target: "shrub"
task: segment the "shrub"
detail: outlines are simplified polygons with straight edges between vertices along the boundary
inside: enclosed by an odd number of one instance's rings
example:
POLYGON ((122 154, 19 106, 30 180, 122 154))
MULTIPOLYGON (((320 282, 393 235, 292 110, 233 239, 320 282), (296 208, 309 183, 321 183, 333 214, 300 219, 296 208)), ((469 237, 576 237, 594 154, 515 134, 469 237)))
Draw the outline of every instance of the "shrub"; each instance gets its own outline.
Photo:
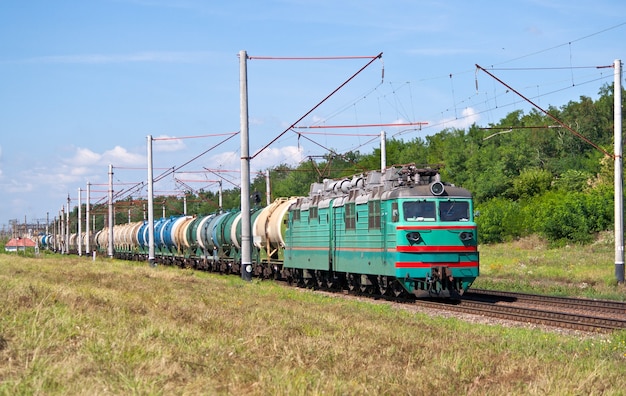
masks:
POLYGON ((523 220, 520 214, 519 203, 502 198, 495 198, 477 206, 478 213, 480 213, 476 220, 479 232, 479 243, 495 243, 502 242, 508 239, 519 237, 523 228, 523 220))

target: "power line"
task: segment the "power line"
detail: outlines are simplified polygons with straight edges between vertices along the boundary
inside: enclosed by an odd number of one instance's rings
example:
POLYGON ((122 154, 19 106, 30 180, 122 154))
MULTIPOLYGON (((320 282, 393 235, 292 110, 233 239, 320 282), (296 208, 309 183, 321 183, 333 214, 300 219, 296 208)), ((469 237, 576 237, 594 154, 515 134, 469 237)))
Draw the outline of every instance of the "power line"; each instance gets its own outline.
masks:
POLYGON ((510 86, 482 67, 476 63, 477 68, 483 71, 506 87, 512 91, 546 115, 548 116, 577 136, 592 146, 606 155, 612 157, 608 152, 592 142, 587 138, 564 123, 556 117, 537 105, 529 99, 510 86))
POLYGON ((361 59, 375 59, 380 57, 380 55, 375 56, 338 56, 316 57, 283 57, 261 56, 248 56, 248 59, 253 60, 338 60, 361 59))
POLYGON ((311 113, 342 88, 349 82, 359 74, 376 60, 382 57, 382 52, 377 55, 378 56, 372 57, 370 61, 355 73, 343 83, 307 112, 295 122, 290 126, 282 132, 271 141, 255 153, 250 159, 254 158, 286 133, 291 130, 295 125, 301 121, 311 113))
POLYGON ((193 136, 171 137, 152 138, 153 141, 158 141, 177 140, 189 139, 202 138, 212 137, 223 136, 228 136, 240 133, 238 132, 227 132, 229 133, 210 134, 193 136))

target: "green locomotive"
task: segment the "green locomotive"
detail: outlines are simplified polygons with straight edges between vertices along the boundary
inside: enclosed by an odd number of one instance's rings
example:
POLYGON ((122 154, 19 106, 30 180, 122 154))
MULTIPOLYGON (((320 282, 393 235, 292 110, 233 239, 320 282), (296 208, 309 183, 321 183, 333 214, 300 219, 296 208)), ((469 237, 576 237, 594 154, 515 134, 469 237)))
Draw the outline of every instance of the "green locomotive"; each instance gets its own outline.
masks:
POLYGON ((473 216, 473 201, 469 191, 440 181, 439 172, 435 169, 406 166, 388 168, 383 172, 374 171, 351 179, 331 180, 313 184, 309 196, 300 198, 289 208, 285 242, 283 273, 289 280, 300 285, 327 288, 347 288, 365 293, 398 296, 408 293, 419 296, 457 297, 467 290, 479 274, 479 253, 477 249, 477 231, 473 216))

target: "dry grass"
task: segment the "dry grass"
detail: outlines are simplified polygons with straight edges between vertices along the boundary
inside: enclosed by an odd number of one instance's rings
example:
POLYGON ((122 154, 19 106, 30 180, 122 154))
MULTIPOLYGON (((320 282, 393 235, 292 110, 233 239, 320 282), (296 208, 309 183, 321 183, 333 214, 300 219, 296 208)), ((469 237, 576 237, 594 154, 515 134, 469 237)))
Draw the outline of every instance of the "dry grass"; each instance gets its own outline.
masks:
POLYGON ((246 283, 235 276, 227 277, 198 272, 102 259, 95 262, 75 257, 49 256, 37 259, 0 255, 0 330, 0 394, 13 395, 79 395, 136 394, 146 395, 249 394, 270 395, 348 394, 367 395, 444 393, 486 395, 519 394, 622 394, 626 388, 626 334, 620 333, 607 338, 582 339, 534 330, 470 324, 463 321, 412 314, 381 304, 335 298, 267 282, 246 283))

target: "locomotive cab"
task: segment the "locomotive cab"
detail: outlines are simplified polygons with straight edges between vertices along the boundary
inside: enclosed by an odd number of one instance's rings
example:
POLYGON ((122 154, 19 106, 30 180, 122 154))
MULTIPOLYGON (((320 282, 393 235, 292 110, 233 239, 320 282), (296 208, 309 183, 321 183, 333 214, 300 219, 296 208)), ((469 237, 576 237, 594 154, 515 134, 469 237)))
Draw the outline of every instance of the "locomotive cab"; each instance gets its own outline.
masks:
POLYGON ((477 245, 476 225, 473 218, 473 205, 469 191, 437 181, 427 186, 416 186, 412 189, 396 194, 395 201, 391 203, 392 208, 398 206, 398 215, 389 230, 396 233, 396 254, 395 258, 396 276, 407 291, 418 296, 431 295, 449 297, 455 297, 462 294, 472 283, 478 275, 479 265, 477 245))

